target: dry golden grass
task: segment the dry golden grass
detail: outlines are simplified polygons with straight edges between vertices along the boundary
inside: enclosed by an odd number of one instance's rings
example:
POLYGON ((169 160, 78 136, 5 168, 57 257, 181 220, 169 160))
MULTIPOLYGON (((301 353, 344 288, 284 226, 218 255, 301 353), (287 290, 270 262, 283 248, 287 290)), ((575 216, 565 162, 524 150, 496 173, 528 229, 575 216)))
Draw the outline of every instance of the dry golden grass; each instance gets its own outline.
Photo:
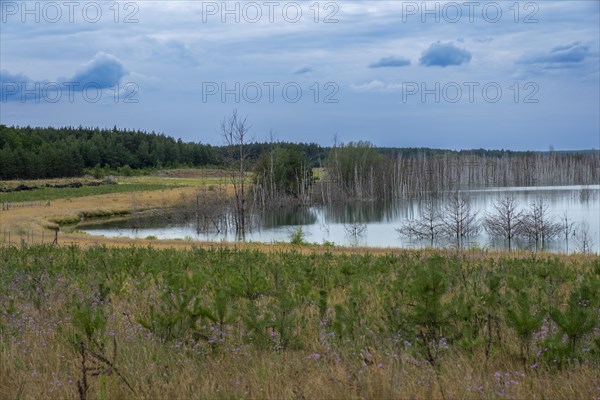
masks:
POLYGON ((112 194, 55 200, 51 201, 49 206, 40 204, 30 207, 14 208, 0 212, 0 229, 30 229, 35 230, 53 228, 57 227, 56 221, 76 219, 83 213, 116 213, 141 211, 156 208, 170 207, 181 202, 184 196, 192 196, 196 189, 191 187, 178 188, 156 191, 112 194))
MULTIPOLYGON (((261 351, 245 348, 225 348, 211 352, 204 349, 196 354, 194 350, 178 344, 165 345, 147 340, 137 340, 134 333, 128 339, 120 339, 116 366, 132 385, 135 394, 114 375, 90 379, 90 398, 107 399, 203 399, 211 398, 310 399, 477 399, 485 398, 530 399, 596 399, 600 394, 598 371, 585 366, 575 369, 556 372, 525 370, 518 361, 509 359, 492 359, 486 365, 483 353, 467 358, 456 354, 436 372, 427 362, 413 358, 410 354, 393 350, 372 354, 372 363, 366 364, 360 357, 339 359, 332 353, 319 353, 319 359, 311 351, 261 351)), ((64 399, 77 397, 76 382, 80 377, 79 362, 75 351, 54 332, 22 336, 18 343, 3 344, 0 353, 3 361, 0 365, 0 399, 64 399)), ((46 321, 49 331, 53 329, 50 321, 46 321)), ((126 317, 120 316, 127 330, 126 317)))

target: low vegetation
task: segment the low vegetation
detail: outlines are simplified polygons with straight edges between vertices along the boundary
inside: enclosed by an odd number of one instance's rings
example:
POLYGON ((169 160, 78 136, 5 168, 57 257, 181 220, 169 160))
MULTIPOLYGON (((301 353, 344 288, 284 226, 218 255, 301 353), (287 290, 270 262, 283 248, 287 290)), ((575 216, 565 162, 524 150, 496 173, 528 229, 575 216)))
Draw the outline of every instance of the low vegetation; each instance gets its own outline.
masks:
POLYGON ((159 250, 152 248, 126 248, 38 246, 17 248, 6 246, 0 248, 0 398, 299 398, 541 398, 588 399, 600 396, 597 378, 600 372, 600 259, 596 256, 493 258, 445 254, 404 252, 380 256, 366 255, 301 254, 295 251, 273 253, 219 249, 159 250))
MULTIPOLYGON (((162 135, 113 130, 0 127, 0 179, 16 179, 11 185, 30 179, 92 175, 97 180, 116 171, 121 177, 117 185, 45 188, 0 194, 3 240, 0 246, 0 398, 75 398, 84 399, 141 398, 438 398, 445 399, 600 398, 600 257, 593 255, 515 255, 461 252, 465 239, 481 229, 509 241, 524 237, 542 247, 548 239, 564 234, 567 245, 574 227, 565 213, 564 220, 551 219, 542 201, 513 216, 513 203, 499 201, 492 213, 481 215, 457 194, 443 211, 427 200, 420 218, 400 228, 401 233, 434 242, 441 236, 450 240, 459 251, 397 252, 383 255, 386 250, 342 249, 328 242, 322 247, 308 245, 302 227, 290 232, 288 245, 254 247, 212 243, 204 250, 191 241, 162 241, 147 235, 147 247, 124 247, 134 240, 90 237, 76 232, 62 233, 54 245, 28 246, 29 230, 52 228, 58 238, 59 226, 89 219, 178 206, 186 208, 199 225, 219 229, 229 223, 242 238, 255 208, 266 212, 288 202, 297 205, 420 196, 426 200, 460 187, 559 184, 588 184, 597 182, 599 153, 523 153, 484 151, 456 152, 426 149, 377 149, 367 142, 336 144, 331 148, 291 143, 249 143, 248 126, 236 113, 222 125, 223 147, 178 141, 162 135), (211 165, 220 169, 157 171, 165 167, 211 165), (222 209, 230 209, 234 223, 227 222, 222 209), (11 231, 21 236, 18 247, 11 240, 11 231), (102 247, 99 242, 123 248, 102 247)), ((357 221, 344 227, 348 235, 358 237, 366 227, 357 221)))
POLYGON ((0 193, 0 202, 15 203, 29 201, 46 201, 101 195, 107 194, 152 191, 166 189, 173 187, 172 185, 164 184, 144 184, 126 184, 95 186, 88 186, 77 188, 42 188, 34 190, 5 193, 0 193))

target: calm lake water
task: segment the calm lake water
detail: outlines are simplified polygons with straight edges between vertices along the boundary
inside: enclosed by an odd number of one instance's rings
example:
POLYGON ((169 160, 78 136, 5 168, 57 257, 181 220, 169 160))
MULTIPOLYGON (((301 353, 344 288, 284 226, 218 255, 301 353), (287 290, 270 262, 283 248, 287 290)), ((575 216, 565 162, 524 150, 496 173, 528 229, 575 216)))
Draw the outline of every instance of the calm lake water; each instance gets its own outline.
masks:
MULTIPOLYGON (((418 200, 397 200, 389 203, 373 202, 316 206, 307 209, 283 210, 260 217, 259 225, 246 234, 245 240, 259 242, 289 242, 291 232, 301 227, 307 242, 322 243, 328 242, 345 246, 390 247, 427 247, 430 241, 416 241, 399 235, 396 229, 410 219, 419 219, 421 204, 418 200)), ((468 190, 462 191, 470 198, 472 210, 478 211, 479 220, 488 213, 493 211, 493 202, 507 196, 513 197, 524 210, 541 198, 548 206, 549 215, 558 223, 566 214, 574 229, 569 236, 568 245, 563 233, 545 245, 547 251, 567 252, 581 251, 583 231, 587 229, 591 250, 600 254, 600 185, 585 186, 517 187, 468 190)), ((123 237, 142 238, 153 236, 159 239, 178 239, 210 241, 236 241, 235 232, 219 233, 197 233, 193 223, 177 223, 164 218, 138 219, 134 223, 130 220, 110 221, 98 224, 82 226, 81 230, 91 234, 112 237, 123 237)), ((468 245, 483 248, 502 248, 506 245, 503 241, 490 238, 482 228, 479 234, 468 239, 468 245)), ((514 247, 531 248, 531 243, 517 242, 514 247)), ((440 239, 434 245, 441 247, 450 245, 447 241, 440 239)), ((440 199, 437 206, 443 206, 444 199, 440 199)))

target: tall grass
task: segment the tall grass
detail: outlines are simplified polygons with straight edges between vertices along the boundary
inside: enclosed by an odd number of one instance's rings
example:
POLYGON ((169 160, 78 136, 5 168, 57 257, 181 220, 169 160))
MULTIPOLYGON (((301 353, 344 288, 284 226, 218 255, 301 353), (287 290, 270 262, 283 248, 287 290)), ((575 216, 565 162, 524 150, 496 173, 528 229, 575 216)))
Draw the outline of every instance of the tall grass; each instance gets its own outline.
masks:
POLYGON ((449 256, 406 253, 385 256, 279 253, 217 249, 165 250, 134 248, 37 247, 0 248, 0 398, 477 398, 597 398, 600 394, 597 377, 600 371, 600 262, 598 257, 474 259, 449 256))

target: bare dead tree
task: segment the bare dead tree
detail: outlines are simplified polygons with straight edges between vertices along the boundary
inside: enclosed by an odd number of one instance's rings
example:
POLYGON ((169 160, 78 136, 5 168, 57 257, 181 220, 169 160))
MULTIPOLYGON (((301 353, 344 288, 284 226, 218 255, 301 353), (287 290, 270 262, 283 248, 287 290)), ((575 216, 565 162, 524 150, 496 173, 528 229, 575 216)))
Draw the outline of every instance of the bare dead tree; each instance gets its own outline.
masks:
POLYGON ((494 211, 485 216, 483 225, 486 231, 492 236, 504 238, 508 244, 508 250, 511 251, 513 241, 522 231, 522 221, 523 213, 519 208, 519 204, 513 197, 507 196, 502 199, 495 201, 493 205, 494 211))
MULTIPOLYGON (((394 190, 385 190, 393 197, 398 196, 425 197, 429 192, 455 190, 460 187, 521 186, 529 186, 565 184, 580 184, 584 185, 596 183, 600 178, 600 151, 592 154, 579 155, 565 154, 505 154, 498 156, 471 154, 445 154, 441 156, 432 156, 424 153, 404 156, 400 153, 394 157, 389 157, 383 165, 382 170, 374 170, 375 184, 378 176, 385 177, 384 182, 394 190)), ((580 198, 585 201, 590 191, 583 188, 580 198)))
POLYGON ((362 235, 366 232, 367 228, 367 224, 354 219, 352 222, 344 224, 344 228, 346 235, 350 237, 352 242, 352 246, 358 246, 359 240, 362 235))
POLYGON ((430 198, 422 202, 420 209, 420 218, 416 220, 412 220, 408 221, 399 228, 395 229, 399 234, 406 237, 415 237, 418 239, 428 239, 432 248, 436 238, 440 232, 441 226, 441 217, 437 207, 432 198, 430 198))
POLYGON ((204 232, 217 232, 215 233, 227 232, 229 225, 229 219, 227 213, 227 203, 228 197, 222 187, 217 188, 211 187, 207 188, 207 185, 202 185, 196 195, 196 199, 194 215, 195 219, 195 226, 197 233, 204 232))
POLYGON ((585 221, 580 223, 576 235, 577 251, 584 254, 588 254, 592 252, 592 239, 591 235, 589 231, 589 224, 585 221))
POLYGON ((236 233, 240 239, 245 236, 247 217, 247 195, 245 186, 246 172, 246 161, 245 146, 250 142, 249 133, 250 127, 247 122, 247 117, 241 118, 238 114, 237 110, 233 110, 232 115, 223 119, 220 130, 221 135, 226 145, 228 153, 228 161, 232 167, 230 175, 232 185, 234 189, 235 204, 234 208, 236 233))
POLYGON ((561 219, 560 226, 561 231, 564 234, 565 240, 566 251, 568 254, 569 250, 569 236, 570 236, 572 232, 574 235, 574 222, 570 221, 568 217, 568 216, 566 209, 561 219))
POLYGON ((528 238, 530 242, 534 242, 536 250, 539 248, 540 242, 543 249, 547 241, 552 239, 558 235, 561 230, 561 226, 550 216, 548 204, 541 198, 531 205, 530 209, 524 213, 522 220, 522 233, 528 238))
POLYGON ((347 224, 344 224, 344 229, 346 233, 350 236, 354 236, 353 237, 362 235, 365 231, 367 227, 366 223, 358 222, 359 221, 355 221, 347 224))
POLYGON ((441 230, 444 235, 449 238, 457 249, 463 249, 465 240, 479 232, 479 226, 477 220, 478 212, 472 210, 469 198, 463 193, 453 192, 445 204, 443 210, 441 220, 441 230))

